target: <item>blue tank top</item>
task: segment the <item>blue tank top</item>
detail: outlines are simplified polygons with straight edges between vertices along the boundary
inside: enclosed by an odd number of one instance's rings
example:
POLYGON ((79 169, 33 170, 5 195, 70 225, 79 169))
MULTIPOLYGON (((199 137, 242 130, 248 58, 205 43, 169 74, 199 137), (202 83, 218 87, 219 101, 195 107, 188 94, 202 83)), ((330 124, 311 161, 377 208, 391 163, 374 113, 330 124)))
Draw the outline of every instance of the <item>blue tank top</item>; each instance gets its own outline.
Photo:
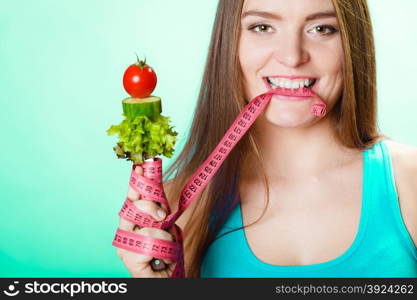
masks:
MULTIPOLYGON (((361 213, 359 227, 353 242, 347 250, 336 258, 323 263, 304 265, 286 266, 272 265, 259 260, 250 249, 243 229, 239 229, 214 240, 207 250, 202 262, 200 276, 225 278, 229 277, 250 278, 284 278, 321 277, 325 278, 362 277, 417 277, 417 250, 402 218, 393 175, 390 155, 385 143, 382 141, 377 143, 371 148, 363 151, 363 189, 361 213)), ((242 217, 240 204, 238 204, 216 236, 242 226, 242 217)))

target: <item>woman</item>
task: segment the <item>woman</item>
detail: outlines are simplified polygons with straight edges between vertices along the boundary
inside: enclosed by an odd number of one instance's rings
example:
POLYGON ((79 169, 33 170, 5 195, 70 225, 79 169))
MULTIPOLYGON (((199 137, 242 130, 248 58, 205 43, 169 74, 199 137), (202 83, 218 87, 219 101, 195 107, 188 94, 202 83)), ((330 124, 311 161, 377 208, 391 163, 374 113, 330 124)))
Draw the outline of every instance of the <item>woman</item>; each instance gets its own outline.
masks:
MULTIPOLYGON (((163 185, 173 208, 183 186, 212 151, 246 103, 258 95, 278 86, 291 87, 307 84, 327 104, 328 114, 321 120, 310 113, 311 100, 299 101, 281 96, 274 96, 263 113, 232 152, 202 194, 176 222, 184 229, 186 270, 188 277, 417 277, 417 149, 385 140, 377 130, 375 55, 371 24, 366 0, 220 0, 213 31, 209 54, 192 128, 184 150, 165 175, 167 179, 176 170, 175 178, 163 185)), ((164 272, 153 272, 149 265, 151 258, 119 249, 118 253, 133 277, 168 277, 173 268, 172 264, 164 272)), ((171 234, 157 229, 137 228, 121 219, 120 228, 142 234, 172 240, 171 234)), ((137 207, 159 219, 156 204, 143 200, 130 189, 129 197, 137 207)))

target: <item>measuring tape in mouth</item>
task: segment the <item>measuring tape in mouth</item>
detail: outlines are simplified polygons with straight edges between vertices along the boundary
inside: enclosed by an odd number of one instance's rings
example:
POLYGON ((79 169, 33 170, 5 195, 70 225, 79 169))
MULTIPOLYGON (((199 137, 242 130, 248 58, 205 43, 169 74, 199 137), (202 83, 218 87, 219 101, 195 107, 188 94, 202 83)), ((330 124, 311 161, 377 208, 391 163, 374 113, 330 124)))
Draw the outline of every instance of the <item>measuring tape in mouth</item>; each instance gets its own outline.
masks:
POLYGON ((182 190, 176 212, 172 214, 163 189, 162 176, 162 160, 159 158, 139 164, 133 165, 129 184, 135 191, 141 195, 141 200, 148 200, 163 204, 168 208, 167 217, 162 221, 156 221, 152 216, 140 211, 127 197, 119 213, 120 217, 141 227, 149 227, 167 230, 173 227, 176 235, 176 241, 173 242, 149 237, 126 231, 118 228, 112 244, 118 248, 153 257, 151 264, 153 270, 157 271, 159 265, 164 265, 161 260, 165 259, 177 263, 171 278, 181 278, 185 277, 182 230, 175 222, 190 204, 203 190, 218 170, 229 154, 253 124, 258 117, 265 109, 272 97, 276 94, 287 96, 313 96, 317 98, 316 103, 312 105, 310 113, 322 119, 327 113, 327 106, 314 92, 306 88, 295 90, 278 88, 258 96, 245 106, 216 147, 206 160, 197 170, 182 190), (141 166, 143 170, 143 176, 135 172, 135 166, 141 166))

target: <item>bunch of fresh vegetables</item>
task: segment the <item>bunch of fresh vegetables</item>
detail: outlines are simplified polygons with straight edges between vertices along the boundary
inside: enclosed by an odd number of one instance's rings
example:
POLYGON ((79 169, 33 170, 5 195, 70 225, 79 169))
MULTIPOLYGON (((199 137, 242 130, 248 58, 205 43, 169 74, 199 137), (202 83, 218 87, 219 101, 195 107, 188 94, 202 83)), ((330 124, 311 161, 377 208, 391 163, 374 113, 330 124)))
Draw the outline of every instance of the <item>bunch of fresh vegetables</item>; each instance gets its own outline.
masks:
POLYGON ((126 70, 123 77, 123 85, 126 91, 131 97, 127 98, 122 101, 124 120, 118 125, 112 125, 107 131, 108 135, 118 134, 119 138, 117 145, 113 148, 118 158, 125 159, 132 161, 136 164, 142 163, 147 159, 152 158, 158 155, 163 155, 169 158, 173 155, 177 134, 170 125, 170 118, 161 115, 162 110, 161 97, 151 96, 151 94, 156 87, 157 77, 153 69, 146 64, 146 58, 144 62, 137 58, 137 62, 129 66, 126 70))

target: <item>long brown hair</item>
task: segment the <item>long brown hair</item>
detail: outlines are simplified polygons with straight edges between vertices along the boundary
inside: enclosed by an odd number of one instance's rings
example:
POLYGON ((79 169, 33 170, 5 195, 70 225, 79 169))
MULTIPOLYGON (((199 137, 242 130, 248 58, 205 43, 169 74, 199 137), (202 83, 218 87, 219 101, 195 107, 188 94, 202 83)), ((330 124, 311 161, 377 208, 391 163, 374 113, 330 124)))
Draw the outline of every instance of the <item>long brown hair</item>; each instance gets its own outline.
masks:
MULTIPOLYGON (((168 199, 178 198, 182 189, 193 174, 214 149, 236 117, 246 105, 243 86, 243 78, 237 54, 241 27, 241 16, 244 0, 220 0, 217 9, 207 61, 191 128, 183 149, 177 158, 164 174, 164 182, 175 172, 171 182, 168 199)), ((380 137, 377 126, 376 79, 374 44, 369 13, 366 0, 333 0, 340 28, 345 58, 344 91, 333 112, 336 122, 336 136, 340 143, 348 148, 365 149, 373 145, 380 137)), ((250 156, 260 168, 266 192, 266 205, 263 213, 256 222, 264 215, 269 202, 269 185, 264 169, 264 163, 256 138, 257 134, 253 126, 232 151, 219 170, 197 199, 197 203, 184 230, 186 277, 199 277, 201 261, 208 247, 239 200, 240 175, 244 159, 250 156)))

